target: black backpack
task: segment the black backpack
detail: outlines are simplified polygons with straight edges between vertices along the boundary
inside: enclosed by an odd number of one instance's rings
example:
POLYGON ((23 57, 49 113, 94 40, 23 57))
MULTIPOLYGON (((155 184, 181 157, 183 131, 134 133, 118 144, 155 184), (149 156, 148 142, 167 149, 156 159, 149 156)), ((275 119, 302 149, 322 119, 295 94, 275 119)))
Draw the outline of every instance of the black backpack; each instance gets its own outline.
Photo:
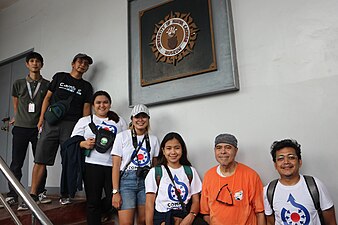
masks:
MULTIPOLYGON (((317 211, 320 219, 321 225, 325 225, 325 224, 322 212, 320 205, 320 201, 319 192, 318 188, 314 179, 312 176, 304 175, 304 178, 309 192, 313 201, 315 208, 317 211)), ((268 201, 273 212, 274 212, 273 207, 273 200, 276 186, 278 182, 278 179, 272 180, 269 184, 266 192, 268 201)))
POLYGON ((91 123, 89 123, 89 126, 92 132, 96 135, 95 140, 95 149, 100 153, 105 153, 108 149, 112 147, 115 139, 116 138, 116 134, 108 130, 102 129, 97 129, 97 128, 93 121, 93 115, 91 115, 91 123))

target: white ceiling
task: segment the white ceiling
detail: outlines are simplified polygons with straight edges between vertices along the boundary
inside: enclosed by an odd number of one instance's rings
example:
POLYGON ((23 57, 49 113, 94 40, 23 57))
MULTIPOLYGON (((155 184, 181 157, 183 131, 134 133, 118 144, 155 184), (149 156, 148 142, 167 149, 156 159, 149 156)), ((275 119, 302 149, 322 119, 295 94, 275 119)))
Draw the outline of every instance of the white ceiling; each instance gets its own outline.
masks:
POLYGON ((0 11, 1 11, 10 6, 18 1, 19 0, 0 0, 0 11))

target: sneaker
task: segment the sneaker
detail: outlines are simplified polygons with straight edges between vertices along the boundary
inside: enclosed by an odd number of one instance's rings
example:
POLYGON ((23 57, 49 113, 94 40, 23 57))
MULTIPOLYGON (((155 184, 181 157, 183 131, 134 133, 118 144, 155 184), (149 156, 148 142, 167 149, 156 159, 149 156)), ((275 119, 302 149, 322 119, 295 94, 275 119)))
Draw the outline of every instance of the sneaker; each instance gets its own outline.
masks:
POLYGON ((38 195, 38 200, 39 198, 40 203, 45 204, 50 203, 53 201, 51 199, 47 198, 46 191, 43 192, 38 195))
POLYGON ((38 204, 40 203, 39 197, 38 196, 34 194, 30 194, 30 195, 34 201, 38 204))
POLYGON ((17 198, 11 197, 6 197, 6 199, 5 199, 7 203, 11 206, 17 203, 18 202, 17 198))
POLYGON ((17 210, 20 211, 24 211, 29 209, 25 202, 23 202, 20 204, 19 205, 17 210))
POLYGON ((60 198, 59 202, 60 202, 61 205, 67 205, 72 203, 70 199, 71 198, 60 198))

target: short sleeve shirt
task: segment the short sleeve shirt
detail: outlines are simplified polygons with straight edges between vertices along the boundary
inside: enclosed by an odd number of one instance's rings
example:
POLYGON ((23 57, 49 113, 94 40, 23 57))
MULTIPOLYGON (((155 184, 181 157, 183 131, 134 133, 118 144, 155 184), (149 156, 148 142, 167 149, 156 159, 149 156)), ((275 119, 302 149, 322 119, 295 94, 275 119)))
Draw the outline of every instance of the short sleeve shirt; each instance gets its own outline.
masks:
MULTIPOLYGON (((166 212, 172 210, 178 210, 182 209, 180 202, 176 194, 171 180, 167 172, 163 166, 161 166, 162 172, 162 176, 158 187, 155 177, 155 168, 152 168, 148 174, 145 180, 146 193, 157 193, 155 201, 155 207, 156 211, 161 212, 166 212)), ((182 200, 187 205, 192 195, 200 193, 202 188, 202 184, 199 176, 195 169, 196 168, 191 167, 193 174, 193 178, 190 185, 187 175, 184 170, 184 166, 180 166, 182 167, 176 169, 168 167, 174 179, 175 185, 181 194, 182 200)))
POLYGON ((51 100, 51 104, 56 102, 60 100, 65 100, 72 96, 74 97, 70 105, 70 108, 65 116, 63 120, 72 121, 76 121, 80 119, 83 115, 83 108, 85 103, 91 103, 91 98, 93 94, 93 89, 91 84, 83 79, 77 79, 73 77, 68 73, 61 72, 55 74, 50 84, 48 89, 53 93, 51 100))
POLYGON ((127 166, 126 170, 137 170, 137 167, 151 166, 153 157, 157 157, 159 153, 159 143, 157 137, 149 133, 150 148, 150 152, 144 140, 142 144, 142 141, 145 135, 137 136, 137 142, 139 146, 141 142, 142 145, 137 154, 131 161, 131 158, 134 153, 136 149, 134 148, 132 139, 131 130, 127 130, 122 132, 117 135, 111 153, 113 155, 122 157, 120 170, 122 171, 127 166))
MULTIPOLYGON (((273 202, 273 206, 275 217, 275 223, 283 225, 284 221, 289 224, 306 224, 321 225, 317 210, 315 208, 313 201, 309 192, 303 175, 301 175, 298 183, 292 186, 288 186, 284 185, 278 181, 275 190, 273 202)), ((333 206, 333 202, 330 196, 328 191, 323 183, 319 179, 314 177, 317 186, 319 191, 320 201, 320 205, 322 210, 327 210, 333 206)), ((266 195, 266 191, 268 186, 267 184, 264 188, 264 197, 265 215, 272 215, 273 212, 266 195)))
MULTIPOLYGON (((127 126, 125 120, 121 117, 119 118, 119 122, 117 123, 114 121, 107 118, 100 118, 95 115, 93 115, 93 121, 97 128, 100 129, 105 129, 111 131, 111 132, 116 134, 123 131, 127 129, 127 126)), ((82 117, 76 124, 71 135, 71 137, 78 135, 83 136, 86 140, 90 138, 95 138, 95 134, 92 131, 89 126, 89 123, 91 123, 91 116, 85 116, 87 117, 82 117)), ((93 149, 90 154, 88 158, 88 156, 86 156, 85 162, 88 163, 106 166, 112 166, 112 158, 110 154, 111 149, 104 153, 100 153, 93 149)))
POLYGON ((49 81, 41 77, 39 80, 35 81, 31 79, 28 75, 26 78, 16 80, 13 84, 12 91, 12 96, 18 98, 18 104, 17 113, 15 116, 15 126, 27 128, 36 128, 39 118, 41 110, 42 103, 46 94, 48 89, 49 81), (29 112, 28 108, 30 103, 34 103, 34 112, 29 112), (33 100, 28 92, 27 81, 30 86, 32 94, 33 100), (36 88, 40 88, 39 89, 34 97, 34 94, 36 88), (40 85, 37 84, 40 82, 40 85))

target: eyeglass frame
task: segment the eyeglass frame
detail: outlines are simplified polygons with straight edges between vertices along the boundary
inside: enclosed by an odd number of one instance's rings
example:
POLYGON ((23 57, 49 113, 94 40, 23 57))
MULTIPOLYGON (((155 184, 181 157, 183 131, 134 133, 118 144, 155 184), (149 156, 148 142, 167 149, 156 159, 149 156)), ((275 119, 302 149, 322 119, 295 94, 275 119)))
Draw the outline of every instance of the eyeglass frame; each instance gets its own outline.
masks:
POLYGON ((222 186, 219 191, 216 197, 216 201, 220 203, 224 204, 228 206, 233 206, 234 204, 233 196, 231 191, 230 190, 228 186, 228 184, 226 184, 222 186), (230 195, 231 201, 231 203, 228 203, 223 201, 219 199, 218 199, 221 192, 224 187, 225 189, 225 186, 228 191, 230 195))

